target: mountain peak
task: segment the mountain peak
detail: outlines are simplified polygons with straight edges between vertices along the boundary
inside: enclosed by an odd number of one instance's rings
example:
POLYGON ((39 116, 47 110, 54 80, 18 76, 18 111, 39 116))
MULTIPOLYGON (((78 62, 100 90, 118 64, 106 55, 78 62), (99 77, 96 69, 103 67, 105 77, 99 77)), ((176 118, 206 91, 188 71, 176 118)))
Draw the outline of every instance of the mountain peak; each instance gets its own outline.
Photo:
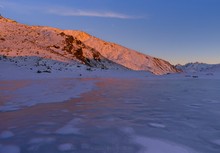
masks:
POLYGON ((196 62, 192 63, 188 63, 184 65, 176 65, 176 68, 180 69, 184 72, 189 73, 206 72, 206 73, 209 72, 215 72, 220 71, 220 64, 207 64, 205 63, 196 62))
POLYGON ((85 41, 92 37, 93 36, 83 31, 75 30, 64 30, 65 33, 69 35, 73 35, 82 41, 85 41))
POLYGON ((0 21, 5 22, 9 22, 18 23, 16 21, 5 17, 1 15, 0 16, 0 21))
POLYGON ((16 21, 2 17, 0 19, 0 32, 1 30, 0 39, 1 44, 0 49, 0 55, 10 56, 14 57, 19 56, 34 56, 65 62, 67 63, 72 62, 76 62, 87 65, 92 67, 107 68, 127 68, 132 70, 143 71, 149 71, 155 74, 160 74, 175 73, 180 71, 168 62, 164 60, 149 56, 127 48, 117 44, 104 41, 89 34, 88 33, 76 30, 61 30, 56 28, 39 26, 30 26, 18 23, 16 21))

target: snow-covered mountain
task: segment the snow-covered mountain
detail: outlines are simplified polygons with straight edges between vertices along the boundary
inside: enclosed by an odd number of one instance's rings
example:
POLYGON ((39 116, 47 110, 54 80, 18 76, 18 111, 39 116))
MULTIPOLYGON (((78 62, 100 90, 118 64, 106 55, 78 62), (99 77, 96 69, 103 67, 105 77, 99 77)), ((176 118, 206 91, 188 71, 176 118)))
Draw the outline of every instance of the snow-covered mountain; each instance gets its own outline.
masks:
POLYGON ((190 73, 199 73, 197 72, 211 73, 220 72, 220 64, 208 64, 196 62, 194 63, 188 63, 184 65, 176 65, 176 68, 182 70, 183 72, 190 73))
POLYGON ((106 42, 102 40, 92 36, 84 32, 71 30, 61 30, 56 28, 39 26, 30 26, 18 23, 18 22, 0 16, 0 55, 9 57, 18 62, 20 56, 23 61, 23 57, 33 58, 33 62, 35 61, 39 62, 40 57, 40 61, 44 60, 44 65, 47 65, 47 60, 63 63, 68 66, 73 65, 78 65, 83 64, 92 67, 104 69, 127 69, 149 71, 155 74, 160 74, 175 73, 180 71, 168 62, 157 58, 142 54, 138 52, 113 43, 106 42))

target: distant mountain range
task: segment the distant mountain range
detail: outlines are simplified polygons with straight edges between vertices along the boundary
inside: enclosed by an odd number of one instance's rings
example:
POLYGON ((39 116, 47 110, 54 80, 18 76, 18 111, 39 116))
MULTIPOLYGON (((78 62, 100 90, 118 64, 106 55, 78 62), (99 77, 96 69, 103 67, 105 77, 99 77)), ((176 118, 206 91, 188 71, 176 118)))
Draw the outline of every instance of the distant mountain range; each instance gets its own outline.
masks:
POLYGON ((199 73, 197 72, 211 73, 220 72, 220 64, 208 64, 196 62, 194 63, 190 63, 183 65, 176 65, 176 68, 181 70, 182 71, 186 73, 199 73))
POLYGON ((46 65, 48 60, 61 63, 65 66, 78 65, 85 65, 89 67, 104 69, 128 69, 140 71, 149 71, 153 73, 158 75, 170 73, 176 73, 181 71, 177 69, 179 68, 172 65, 167 61, 143 54, 138 52, 116 44, 114 43, 107 42, 83 32, 74 30, 61 30, 56 28, 39 26, 30 26, 18 23, 18 22, 0 16, 0 55, 8 57, 13 58, 18 62, 20 57, 24 61, 25 58, 32 59, 35 65, 39 64, 39 60, 43 60, 44 65, 46 65))

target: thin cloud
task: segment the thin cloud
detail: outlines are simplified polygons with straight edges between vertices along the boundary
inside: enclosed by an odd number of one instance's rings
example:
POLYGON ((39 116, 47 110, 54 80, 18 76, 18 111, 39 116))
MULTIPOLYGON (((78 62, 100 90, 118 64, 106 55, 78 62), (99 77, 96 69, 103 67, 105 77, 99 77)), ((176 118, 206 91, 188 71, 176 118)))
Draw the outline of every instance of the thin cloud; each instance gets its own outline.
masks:
POLYGON ((50 9, 48 12, 52 14, 54 14, 64 16, 78 16, 91 17, 95 17, 110 18, 127 19, 137 19, 141 17, 130 16, 125 14, 124 14, 113 12, 104 12, 92 11, 84 10, 76 9, 78 10, 71 9, 73 10, 63 9, 50 9))
POLYGON ((46 6, 37 6, 23 5, 16 3, 3 1, 1 2, 0 3, 0 8, 6 9, 12 9, 17 11, 18 12, 42 12, 48 14, 53 14, 63 16, 73 16, 90 17, 94 17, 107 18, 126 19, 143 19, 147 17, 133 16, 116 12, 114 12, 108 11, 110 12, 104 11, 89 10, 79 9, 73 9, 64 7, 46 6))

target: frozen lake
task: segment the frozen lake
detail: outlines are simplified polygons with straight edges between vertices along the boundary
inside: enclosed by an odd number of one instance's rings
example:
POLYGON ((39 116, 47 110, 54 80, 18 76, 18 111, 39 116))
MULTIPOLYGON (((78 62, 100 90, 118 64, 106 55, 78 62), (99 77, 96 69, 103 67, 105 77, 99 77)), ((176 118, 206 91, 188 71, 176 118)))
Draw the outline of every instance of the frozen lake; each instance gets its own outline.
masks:
POLYGON ((10 105, 16 105, 16 99, 23 99, 22 105, 16 111, 0 111, 0 153, 59 153, 63 152, 72 153, 220 153, 220 80, 198 79, 100 79, 93 80, 89 79, 82 80, 68 79, 56 79, 58 80, 30 81, 0 81, 0 106, 4 106, 10 100, 10 105), (94 90, 87 90, 78 97, 59 103, 53 103, 39 102, 46 97, 51 97, 66 94, 61 92, 74 92, 70 86, 79 85, 87 86, 89 83, 89 88, 94 90), (38 85, 36 89, 45 93, 40 98, 32 93, 26 95, 24 92, 28 92, 27 87, 31 84, 38 85), (38 98, 31 107, 26 107, 28 100, 34 97, 38 98), (57 93, 45 91, 50 90, 49 86, 54 89, 60 88, 57 93), (92 87, 91 82, 95 83, 96 87, 92 87), (66 85, 68 88, 61 87, 66 85))

